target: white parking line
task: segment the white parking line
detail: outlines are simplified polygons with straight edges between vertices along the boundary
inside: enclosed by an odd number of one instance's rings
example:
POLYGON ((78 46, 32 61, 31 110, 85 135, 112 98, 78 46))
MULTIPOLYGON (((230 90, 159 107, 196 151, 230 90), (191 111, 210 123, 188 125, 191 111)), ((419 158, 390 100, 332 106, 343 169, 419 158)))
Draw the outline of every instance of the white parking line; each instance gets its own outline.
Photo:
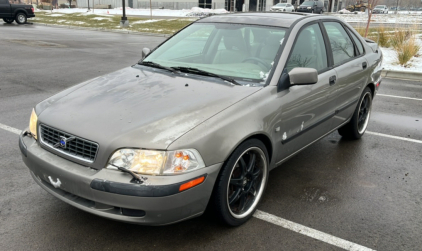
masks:
POLYGON ((373 251, 375 250, 360 245, 328 234, 322 232, 287 220, 271 214, 258 210, 257 209, 253 216, 257 218, 282 227, 301 234, 321 241, 338 247, 346 250, 353 251, 373 251))
POLYGON ((364 132, 367 134, 379 136, 384 137, 395 139, 406 141, 417 143, 418 143, 422 144, 422 140, 411 139, 409 138, 402 137, 396 136, 385 134, 374 132, 368 131, 364 132))
POLYGON ((376 94, 376 96, 382 96, 396 98, 406 99, 413 100, 422 101, 422 99, 416 98, 407 97, 401 96, 390 95, 384 94, 376 94))
POLYGON ((5 125, 0 123, 0 129, 3 129, 10 132, 20 135, 21 131, 21 130, 5 125))

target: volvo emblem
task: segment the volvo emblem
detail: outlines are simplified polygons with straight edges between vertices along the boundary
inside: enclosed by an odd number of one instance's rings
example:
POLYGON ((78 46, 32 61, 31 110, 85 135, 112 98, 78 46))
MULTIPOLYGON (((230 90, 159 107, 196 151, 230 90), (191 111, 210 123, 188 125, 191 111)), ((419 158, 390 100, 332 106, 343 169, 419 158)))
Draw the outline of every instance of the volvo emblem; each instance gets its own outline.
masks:
POLYGON ((75 139, 77 137, 72 136, 72 137, 67 138, 63 136, 60 136, 60 141, 53 146, 56 147, 60 147, 66 149, 67 147, 67 143, 75 139))

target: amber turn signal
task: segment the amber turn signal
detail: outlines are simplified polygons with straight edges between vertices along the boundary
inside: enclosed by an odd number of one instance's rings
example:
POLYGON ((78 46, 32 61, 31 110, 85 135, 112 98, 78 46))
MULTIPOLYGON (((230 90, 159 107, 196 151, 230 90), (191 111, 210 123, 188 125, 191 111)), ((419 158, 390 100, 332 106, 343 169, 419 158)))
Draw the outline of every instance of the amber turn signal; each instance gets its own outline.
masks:
POLYGON ((198 178, 188 182, 181 185, 179 189, 180 192, 188 189, 198 185, 202 183, 205 179, 204 175, 203 177, 198 178))

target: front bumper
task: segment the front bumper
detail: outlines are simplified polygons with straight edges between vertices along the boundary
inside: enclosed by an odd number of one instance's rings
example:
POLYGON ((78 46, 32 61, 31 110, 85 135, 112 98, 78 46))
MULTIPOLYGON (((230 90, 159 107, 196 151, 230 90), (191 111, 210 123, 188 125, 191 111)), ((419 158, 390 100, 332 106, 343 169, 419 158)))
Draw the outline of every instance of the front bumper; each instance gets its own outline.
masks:
POLYGON ((205 210, 212 192, 214 184, 222 163, 216 164, 187 174, 172 176, 149 176, 146 184, 140 184, 131 183, 132 177, 128 174, 121 172, 107 169, 97 170, 74 163, 51 153, 41 148, 38 142, 31 137, 21 133, 19 143, 23 160, 28 167, 33 178, 43 189, 65 202, 82 210, 107 218, 120 221, 145 225, 166 225, 201 215, 205 210), (182 192, 178 191, 179 184, 201 176, 206 176, 204 182, 197 186, 182 192))

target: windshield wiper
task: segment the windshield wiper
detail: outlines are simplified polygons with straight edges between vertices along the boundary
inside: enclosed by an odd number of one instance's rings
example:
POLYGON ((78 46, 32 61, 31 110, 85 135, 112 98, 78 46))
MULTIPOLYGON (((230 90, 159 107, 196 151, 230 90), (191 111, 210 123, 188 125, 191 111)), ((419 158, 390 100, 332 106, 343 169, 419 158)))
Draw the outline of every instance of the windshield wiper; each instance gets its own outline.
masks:
POLYGON ((151 61, 141 61, 143 62, 138 62, 139 65, 143 65, 152 67, 162 69, 164 69, 172 72, 175 73, 177 72, 177 70, 171 67, 167 67, 151 61))
POLYGON ((126 173, 130 174, 134 179, 136 182, 136 183, 140 184, 144 183, 147 179, 146 177, 142 177, 127 169, 122 167, 120 167, 116 165, 110 164, 115 167, 119 170, 126 173))
POLYGON ((172 67, 172 69, 178 70, 182 72, 192 73, 207 76, 216 77, 231 83, 237 85, 242 85, 233 79, 225 76, 202 70, 196 68, 186 67, 172 67))

